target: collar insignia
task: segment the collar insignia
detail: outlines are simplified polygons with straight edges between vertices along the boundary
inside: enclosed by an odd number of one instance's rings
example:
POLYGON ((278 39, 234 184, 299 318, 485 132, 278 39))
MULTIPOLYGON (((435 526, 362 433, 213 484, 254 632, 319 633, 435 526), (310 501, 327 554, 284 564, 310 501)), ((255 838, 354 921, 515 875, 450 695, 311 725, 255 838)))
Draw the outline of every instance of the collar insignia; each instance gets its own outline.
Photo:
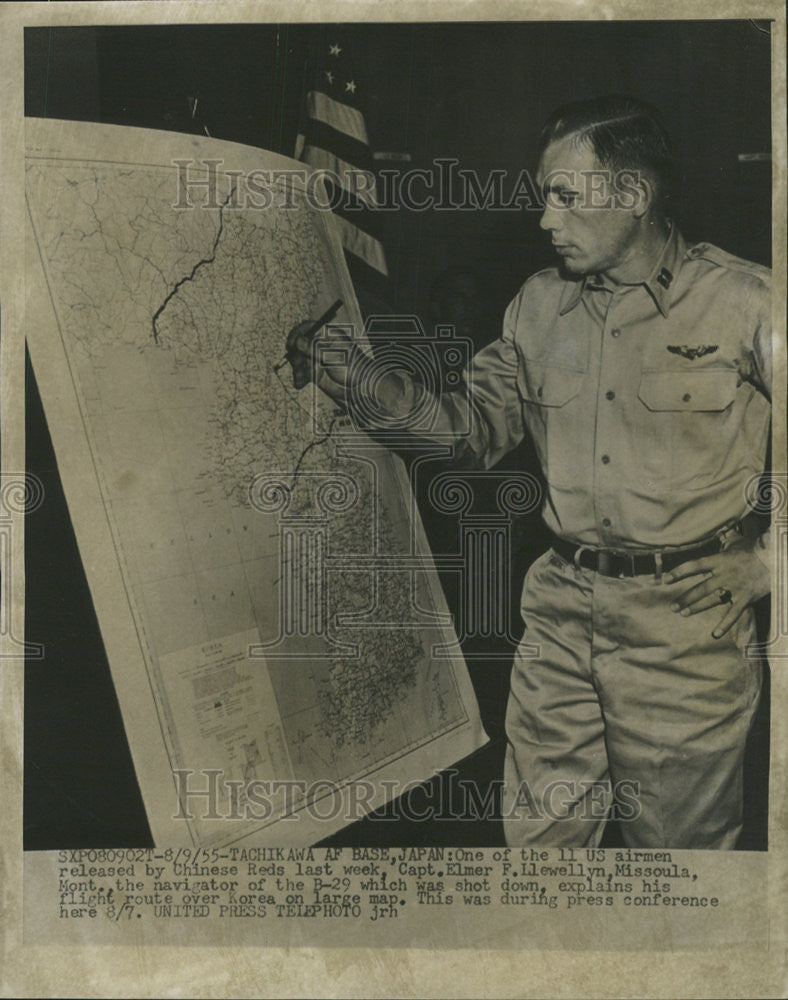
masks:
POLYGON ((661 285, 667 290, 669 287, 673 279, 673 275, 666 267, 662 267, 656 280, 661 285))

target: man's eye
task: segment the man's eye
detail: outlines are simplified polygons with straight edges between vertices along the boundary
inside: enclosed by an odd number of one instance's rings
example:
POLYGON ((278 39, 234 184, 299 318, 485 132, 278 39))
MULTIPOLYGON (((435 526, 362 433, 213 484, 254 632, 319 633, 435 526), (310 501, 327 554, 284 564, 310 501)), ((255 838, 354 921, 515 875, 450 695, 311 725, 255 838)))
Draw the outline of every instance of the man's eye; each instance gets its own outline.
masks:
POLYGON ((578 195, 576 192, 560 192, 558 196, 560 203, 565 207, 574 207, 577 201, 578 195))

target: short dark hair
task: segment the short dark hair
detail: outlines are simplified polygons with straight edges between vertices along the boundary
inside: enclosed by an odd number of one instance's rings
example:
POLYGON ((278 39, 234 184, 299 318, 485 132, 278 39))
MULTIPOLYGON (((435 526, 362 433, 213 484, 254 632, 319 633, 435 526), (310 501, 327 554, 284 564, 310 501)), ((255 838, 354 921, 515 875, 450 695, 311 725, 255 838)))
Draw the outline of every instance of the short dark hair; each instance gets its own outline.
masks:
POLYGON ((542 128, 539 144, 540 157, 549 144, 569 136, 575 137, 578 145, 585 144, 591 147, 599 164, 612 170, 638 170, 649 176, 654 184, 658 202, 661 206, 669 197, 672 184, 673 168, 669 137, 659 112, 654 106, 628 96, 618 95, 607 95, 602 97, 569 103, 555 110, 542 128))

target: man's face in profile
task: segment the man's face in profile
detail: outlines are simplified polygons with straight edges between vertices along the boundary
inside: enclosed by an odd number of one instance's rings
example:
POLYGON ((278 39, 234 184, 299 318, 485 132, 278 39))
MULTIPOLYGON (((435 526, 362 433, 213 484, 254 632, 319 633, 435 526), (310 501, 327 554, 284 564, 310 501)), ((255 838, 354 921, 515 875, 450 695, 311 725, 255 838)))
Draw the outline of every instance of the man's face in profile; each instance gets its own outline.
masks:
POLYGON ((601 168, 590 145, 578 142, 576 136, 569 135, 548 145, 541 158, 537 178, 545 197, 545 208, 540 223, 541 228, 550 233, 553 246, 560 257, 562 270, 572 276, 608 273, 624 263, 634 247, 638 234, 638 226, 633 212, 634 188, 622 194, 621 184, 610 169, 601 168))

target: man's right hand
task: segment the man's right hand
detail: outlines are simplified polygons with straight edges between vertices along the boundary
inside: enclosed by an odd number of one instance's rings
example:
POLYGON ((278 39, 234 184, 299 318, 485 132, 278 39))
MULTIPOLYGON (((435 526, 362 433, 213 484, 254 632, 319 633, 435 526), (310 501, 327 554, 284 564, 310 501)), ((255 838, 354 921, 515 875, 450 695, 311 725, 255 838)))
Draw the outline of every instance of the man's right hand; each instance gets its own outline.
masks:
POLYGON ((328 336, 319 337, 319 330, 310 335, 309 331, 314 327, 314 321, 307 320, 293 327, 287 338, 286 356, 291 366, 294 387, 299 390, 312 381, 334 401, 345 403, 352 380, 351 372, 359 370, 357 360, 361 352, 348 335, 336 328, 331 328, 328 336))
POLYGON ((418 387, 410 376, 400 370, 401 366, 377 359, 370 351, 362 350, 343 330, 331 327, 327 335, 310 334, 315 322, 305 321, 293 328, 287 338, 286 357, 292 367, 293 385, 299 390, 312 381, 331 399, 356 415, 358 425, 370 430, 377 426, 374 414, 378 413, 383 421, 389 417, 406 418, 415 411, 418 387))

